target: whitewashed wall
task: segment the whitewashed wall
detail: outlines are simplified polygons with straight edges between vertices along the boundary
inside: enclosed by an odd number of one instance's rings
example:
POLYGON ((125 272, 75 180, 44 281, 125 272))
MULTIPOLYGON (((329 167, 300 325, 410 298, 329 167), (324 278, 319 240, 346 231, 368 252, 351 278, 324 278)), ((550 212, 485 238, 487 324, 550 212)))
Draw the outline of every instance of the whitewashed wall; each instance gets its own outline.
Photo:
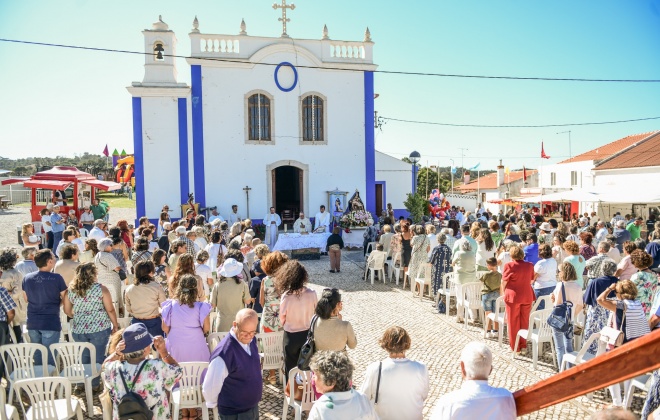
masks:
POLYGON ((391 203, 394 209, 405 209, 404 203, 409 192, 410 194, 412 187, 412 165, 404 162, 396 158, 380 152, 376 151, 376 182, 381 181, 385 181, 386 193, 386 204, 391 203))
MULTIPOLYGON (((245 210, 245 193, 242 189, 247 185, 252 188, 250 196, 250 218, 263 218, 271 204, 272 196, 268 193, 270 181, 267 166, 277 161, 292 160, 309 166, 308 198, 303 207, 307 215, 316 212, 320 204, 327 203, 327 191, 337 189, 352 192, 357 188, 365 199, 364 102, 364 73, 329 70, 306 69, 298 67, 298 84, 292 92, 281 92, 274 83, 274 66, 214 67, 206 61, 202 69, 203 87, 204 157, 206 180, 206 205, 217 205, 221 214, 226 216, 234 202, 245 210), (272 96, 271 109, 273 144, 245 144, 245 95, 256 89, 263 90, 272 96), (327 119, 326 126, 328 145, 299 145, 300 128, 299 97, 309 92, 318 92, 326 97, 327 119)), ((281 46, 262 60, 271 63, 290 62, 299 66, 315 66, 312 61, 288 48, 281 46)), ((281 85, 288 83, 281 77, 281 85)))

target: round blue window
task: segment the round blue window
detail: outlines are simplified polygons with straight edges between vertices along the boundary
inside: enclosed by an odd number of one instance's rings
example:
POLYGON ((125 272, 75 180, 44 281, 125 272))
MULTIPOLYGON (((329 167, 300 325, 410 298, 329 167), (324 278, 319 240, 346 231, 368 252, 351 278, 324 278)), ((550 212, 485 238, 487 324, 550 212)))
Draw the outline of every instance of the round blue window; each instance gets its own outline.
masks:
POLYGON ((289 92, 293 90, 296 86, 298 81, 298 76, 296 68, 291 63, 287 62, 282 62, 276 66, 274 73, 274 78, 276 85, 281 91, 285 92, 289 92), (294 77, 293 82, 290 87, 285 87, 280 84, 278 75, 280 70, 282 66, 286 66, 290 68, 293 72, 294 77))

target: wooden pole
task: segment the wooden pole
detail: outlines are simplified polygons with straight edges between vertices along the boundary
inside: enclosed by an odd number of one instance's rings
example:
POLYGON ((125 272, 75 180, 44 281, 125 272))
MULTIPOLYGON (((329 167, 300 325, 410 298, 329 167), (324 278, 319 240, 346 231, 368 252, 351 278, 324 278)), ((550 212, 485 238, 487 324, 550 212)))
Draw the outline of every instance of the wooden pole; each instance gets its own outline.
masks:
POLYGON ((516 404, 517 416, 525 415, 606 387, 660 368, 660 360, 657 356, 657 351, 660 346, 660 330, 656 329, 651 333, 637 339, 584 363, 554 375, 542 381, 515 392, 514 396, 516 404))

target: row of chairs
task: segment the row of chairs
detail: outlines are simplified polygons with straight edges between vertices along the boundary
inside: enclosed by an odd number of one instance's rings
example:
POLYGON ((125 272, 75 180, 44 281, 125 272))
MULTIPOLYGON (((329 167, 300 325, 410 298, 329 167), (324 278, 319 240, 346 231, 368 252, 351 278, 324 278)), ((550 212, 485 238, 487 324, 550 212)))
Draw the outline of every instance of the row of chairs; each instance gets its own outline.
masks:
MULTIPOLYGON (((71 381, 63 377, 47 377, 43 378, 23 379, 15 382, 15 392, 19 395, 26 395, 30 402, 28 410, 24 404, 20 404, 23 414, 23 418, 32 420, 69 419, 75 416, 77 420, 84 420, 81 405, 77 399, 72 398, 71 381)), ((18 410, 5 400, 5 388, 0 385, 0 420, 19 420, 18 410)))

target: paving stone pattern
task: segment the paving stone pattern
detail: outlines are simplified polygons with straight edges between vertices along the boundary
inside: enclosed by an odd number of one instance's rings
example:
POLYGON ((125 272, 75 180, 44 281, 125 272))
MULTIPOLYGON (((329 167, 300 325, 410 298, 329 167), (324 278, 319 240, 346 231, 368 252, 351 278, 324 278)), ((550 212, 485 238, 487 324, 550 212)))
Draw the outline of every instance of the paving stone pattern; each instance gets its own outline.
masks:
MULTIPOLYGON (((325 287, 336 287, 342 291, 344 305, 342 314, 344 319, 352 323, 358 339, 357 349, 347 351, 356 368, 353 380, 357 387, 361 384, 366 366, 387 356, 378 345, 378 340, 387 327, 397 325, 404 327, 412 337, 412 346, 407 356, 427 364, 430 377, 430 393, 425 405, 425 418, 429 417, 434 404, 444 394, 460 387, 462 382, 458 362, 460 352, 467 343, 474 340, 483 340, 481 325, 469 325, 466 330, 463 325, 456 322, 455 309, 447 316, 438 314, 429 298, 413 297, 409 288, 404 291, 400 284, 375 282, 374 286, 363 280, 364 259, 361 251, 343 251, 341 273, 329 273, 329 261, 326 255, 319 261, 302 261, 309 271, 310 285, 319 295, 325 287)), ((548 346, 545 355, 540 358, 537 369, 533 370, 531 356, 520 356, 513 360, 505 336, 505 343, 500 347, 495 339, 486 340, 493 353, 494 368, 490 378, 490 384, 514 391, 548 377, 557 372, 554 368, 548 346)), ((528 419, 583 419, 610 402, 607 392, 599 391, 593 394, 592 400, 582 397, 522 417, 528 419)), ((262 419, 280 419, 282 414, 283 393, 280 385, 265 384, 260 410, 262 419)), ((16 246, 15 226, 28 219, 27 209, 14 209, 8 214, 0 215, 0 246, 16 246)), ((645 394, 637 393, 632 408, 638 414, 641 410, 645 394)), ((94 418, 101 418, 100 403, 95 395, 94 418)), ((115 212, 114 217, 132 219, 129 209, 116 209, 127 211, 126 215, 115 212)), ((76 391, 75 396, 85 406, 84 393, 76 391)), ((293 419, 293 410, 289 409, 288 417, 293 419)))

